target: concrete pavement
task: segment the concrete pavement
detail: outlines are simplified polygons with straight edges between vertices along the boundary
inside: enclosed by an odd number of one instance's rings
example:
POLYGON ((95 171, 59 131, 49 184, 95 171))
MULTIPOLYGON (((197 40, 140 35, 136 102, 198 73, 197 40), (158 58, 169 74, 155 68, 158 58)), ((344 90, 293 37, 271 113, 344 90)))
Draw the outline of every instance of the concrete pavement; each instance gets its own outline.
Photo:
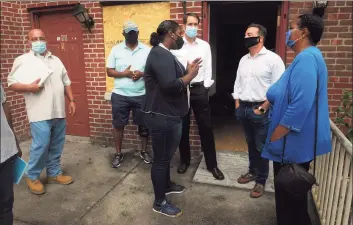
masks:
MULTIPOLYGON (((76 179, 74 184, 67 186, 63 186, 52 184, 46 184, 46 194, 39 196, 30 194, 23 179, 15 188, 15 203, 14 207, 15 225, 126 225, 162 225, 166 224, 175 225, 271 225, 275 225, 274 195, 270 193, 259 199, 249 199, 249 190, 244 190, 203 184, 191 183, 200 160, 195 160, 186 174, 181 176, 175 173, 178 157, 175 157, 171 171, 173 180, 184 185, 188 188, 184 194, 170 196, 171 201, 183 209, 184 213, 180 218, 169 218, 152 212, 153 191, 150 176, 150 166, 143 163, 138 156, 131 150, 126 153, 124 162, 119 169, 110 168, 110 162, 114 149, 91 145, 87 143, 76 143, 68 142, 65 146, 63 157, 63 165, 64 173, 68 173, 76 179)), ((21 145, 24 153, 24 159, 27 160, 30 142, 25 142, 21 145)), ((42 179, 46 180, 44 172, 42 179)))

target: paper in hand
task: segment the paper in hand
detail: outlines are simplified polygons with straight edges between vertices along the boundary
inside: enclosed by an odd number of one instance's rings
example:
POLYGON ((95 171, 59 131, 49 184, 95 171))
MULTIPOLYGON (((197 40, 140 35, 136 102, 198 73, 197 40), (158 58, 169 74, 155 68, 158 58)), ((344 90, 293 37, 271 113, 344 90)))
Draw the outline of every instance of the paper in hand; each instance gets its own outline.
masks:
POLYGON ((41 81, 37 84, 42 86, 46 79, 54 72, 48 68, 40 59, 34 58, 32 59, 25 62, 15 71, 14 76, 14 77, 19 83, 28 84, 32 83, 38 79, 41 81))

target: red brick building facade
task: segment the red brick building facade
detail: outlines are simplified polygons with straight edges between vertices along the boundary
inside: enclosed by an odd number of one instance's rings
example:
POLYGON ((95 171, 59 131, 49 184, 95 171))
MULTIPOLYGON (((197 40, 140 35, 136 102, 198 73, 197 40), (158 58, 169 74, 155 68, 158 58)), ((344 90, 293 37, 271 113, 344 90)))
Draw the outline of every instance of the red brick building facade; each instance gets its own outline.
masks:
MULTIPOLYGON (((1 80, 4 87, 13 113, 15 130, 16 134, 22 139, 29 138, 29 127, 26 115, 24 99, 21 94, 12 92, 7 89, 6 79, 11 69, 14 59, 28 50, 26 36, 28 32, 34 25, 33 15, 40 9, 46 9, 54 7, 63 7, 77 3, 80 1, 27 1, 1 1, 1 80)), ((86 28, 82 28, 83 38, 83 43, 85 80, 88 103, 89 129, 89 135, 92 143, 97 144, 111 145, 112 141, 111 126, 111 107, 109 102, 104 99, 106 88, 105 57, 104 52, 104 38, 102 4, 98 1, 80 2, 89 10, 89 14, 93 17, 95 23, 91 34, 86 28)), ((352 89, 352 1, 329 1, 324 17, 325 27, 324 36, 319 46, 325 57, 329 71, 330 78, 329 87, 329 103, 332 117, 335 109, 340 103, 340 99, 343 89, 352 89)), ((170 18, 182 24, 184 11, 197 13, 202 18, 200 36, 207 40, 207 25, 209 19, 207 6, 207 2, 196 1, 186 2, 185 8, 182 2, 170 2, 170 18)), ((281 14, 283 21, 292 20, 302 13, 311 13, 313 9, 313 2, 289 2, 286 15, 281 14)), ((124 143, 125 147, 137 147, 139 143, 137 135, 137 128, 130 124, 126 130, 124 143)), ((196 123, 192 121, 190 136, 193 150, 200 150, 200 143, 196 123)), ((290 63, 294 56, 291 50, 283 50, 286 63, 290 63)))

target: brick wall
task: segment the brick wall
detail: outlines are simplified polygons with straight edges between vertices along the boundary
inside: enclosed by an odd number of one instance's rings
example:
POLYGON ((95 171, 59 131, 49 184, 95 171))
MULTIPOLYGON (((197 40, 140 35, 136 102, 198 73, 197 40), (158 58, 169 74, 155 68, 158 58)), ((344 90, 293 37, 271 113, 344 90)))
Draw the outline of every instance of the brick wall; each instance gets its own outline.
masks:
MULTIPOLYGON (((330 111, 331 113, 331 118, 335 117, 334 111, 340 103, 340 99, 342 94, 343 89, 352 90, 352 1, 328 1, 328 7, 323 18, 325 26, 323 37, 318 47, 320 48, 325 58, 329 72, 329 82, 328 86, 330 111)), ((293 20, 301 14, 312 12, 312 2, 290 2, 290 12, 289 19, 293 20)), ((293 51, 287 49, 287 63, 291 62, 294 56, 293 51)))
MULTIPOLYGON (((109 102, 103 99, 106 90, 105 73, 104 45, 102 9, 98 1, 83 3, 95 21, 95 25, 91 33, 83 28, 83 42, 87 95, 89 102, 89 112, 91 139, 93 143, 98 144, 110 145, 113 143, 111 129, 111 107, 109 102)), ((34 8, 75 3, 79 1, 54 2, 22 1, 1 1, 1 80, 6 91, 14 116, 16 134, 22 138, 28 137, 28 124, 23 97, 6 89, 6 79, 15 58, 27 51, 26 36, 31 27, 28 8, 34 8)), ((324 35, 319 47, 321 48, 326 59, 330 75, 329 91, 330 107, 331 113, 340 103, 340 98, 343 88, 352 88, 352 1, 330 1, 324 17, 326 27, 324 35)), ((140 143, 137 133, 137 128, 130 123, 125 130, 124 148, 138 148, 140 143)), ((312 2, 291 2, 289 20, 295 19, 299 14, 312 12, 312 2)), ((200 143, 196 123, 192 117, 190 136, 192 148, 196 154, 200 148, 200 143)), ((171 18, 182 24, 183 13, 182 2, 171 2, 171 18)), ((199 34, 202 38, 202 2, 187 2, 186 12, 196 12, 201 18, 199 34)), ((286 63, 290 63, 294 56, 292 51, 288 50, 286 63)))
POLYGON ((13 117, 13 123, 15 131, 17 135, 20 140, 28 139, 29 135, 29 128, 27 119, 26 115, 24 99, 22 95, 8 90, 7 85, 7 77, 11 70, 14 58, 24 53, 25 45, 26 43, 23 38, 24 34, 22 24, 23 24, 23 20, 21 16, 22 13, 20 5, 20 1, 2 2, 1 0, 1 35, 0 39, 1 57, 0 61, 1 65, 1 83, 5 90, 7 96, 7 100, 11 106, 11 109, 13 117))

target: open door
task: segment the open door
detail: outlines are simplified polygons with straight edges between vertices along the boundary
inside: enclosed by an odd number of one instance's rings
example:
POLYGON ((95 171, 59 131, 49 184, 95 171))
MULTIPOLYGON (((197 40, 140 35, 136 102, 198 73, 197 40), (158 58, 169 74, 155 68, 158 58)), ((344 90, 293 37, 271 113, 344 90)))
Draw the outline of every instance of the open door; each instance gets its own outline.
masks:
POLYGON ((287 30, 288 26, 288 21, 289 3, 291 2, 287 1, 284 1, 278 8, 277 18, 277 22, 276 41, 276 52, 282 59, 285 63, 285 53, 286 49, 285 38, 285 34, 287 30))

